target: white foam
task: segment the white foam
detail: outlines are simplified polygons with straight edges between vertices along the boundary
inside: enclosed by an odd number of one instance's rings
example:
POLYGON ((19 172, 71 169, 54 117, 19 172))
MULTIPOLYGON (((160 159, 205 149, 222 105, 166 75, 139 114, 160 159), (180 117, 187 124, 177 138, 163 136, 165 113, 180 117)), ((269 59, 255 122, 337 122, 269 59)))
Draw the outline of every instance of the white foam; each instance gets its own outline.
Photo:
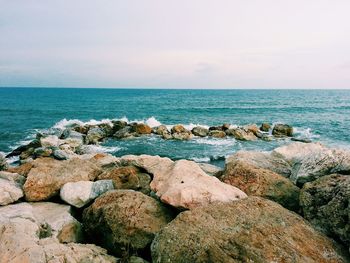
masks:
POLYGON ((321 136, 312 133, 312 129, 310 128, 293 127, 294 133, 296 135, 302 138, 312 139, 313 138, 318 138, 321 136))
POLYGON ((196 143, 200 144, 204 144, 216 146, 231 146, 235 144, 237 142, 233 139, 223 139, 205 138, 195 138, 192 140, 196 143))
POLYGON ((84 151, 87 153, 113 153, 118 151, 122 149, 121 147, 115 146, 110 146, 92 145, 87 145, 85 146, 84 147, 84 151))
POLYGON ((189 159, 199 163, 208 162, 210 162, 210 158, 208 157, 196 158, 198 157, 194 157, 189 159))
POLYGON ((85 123, 77 119, 73 119, 69 120, 65 119, 63 119, 61 120, 55 124, 52 128, 59 129, 63 130, 64 129, 69 126, 74 125, 72 124, 77 124, 81 126, 85 125, 83 124, 85 123))
POLYGON ((146 124, 152 128, 156 127, 161 125, 161 121, 160 123, 156 118, 152 116, 153 117, 148 118, 145 122, 145 124, 146 124))

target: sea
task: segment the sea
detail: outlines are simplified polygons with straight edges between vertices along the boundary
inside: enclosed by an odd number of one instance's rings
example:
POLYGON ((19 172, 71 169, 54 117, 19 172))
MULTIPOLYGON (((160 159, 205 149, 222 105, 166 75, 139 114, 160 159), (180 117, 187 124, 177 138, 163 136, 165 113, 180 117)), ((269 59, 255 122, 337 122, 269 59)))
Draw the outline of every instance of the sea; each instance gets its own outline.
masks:
MULTIPOLYGON (((329 146, 350 149, 350 90, 267 90, 257 89, 245 90, 241 89, 229 90, 157 89, 117 89, 83 88, 0 88, 0 152, 8 153, 15 148, 32 140, 38 132, 47 130, 51 128, 62 129, 67 125, 75 122, 80 123, 91 123, 108 122, 114 119, 122 119, 131 122, 143 122, 153 127, 163 124, 169 127, 176 124, 182 124, 189 129, 197 125, 206 126, 214 126, 229 123, 233 125, 244 125, 254 123, 259 125, 263 122, 268 122, 272 124, 285 123, 293 126, 296 137, 305 138, 321 142, 329 146)), ((249 150, 270 151, 279 146, 290 143, 290 139, 281 139, 268 142, 260 140, 248 142, 236 140, 230 137, 225 139, 203 138, 195 138, 189 141, 182 141, 164 140, 155 135, 123 140, 109 139, 100 145, 94 146, 96 151, 110 153, 117 156, 121 156, 129 154, 141 154, 158 155, 176 160, 181 159, 188 159, 200 162, 206 162, 223 166, 226 157, 240 150, 249 150)))

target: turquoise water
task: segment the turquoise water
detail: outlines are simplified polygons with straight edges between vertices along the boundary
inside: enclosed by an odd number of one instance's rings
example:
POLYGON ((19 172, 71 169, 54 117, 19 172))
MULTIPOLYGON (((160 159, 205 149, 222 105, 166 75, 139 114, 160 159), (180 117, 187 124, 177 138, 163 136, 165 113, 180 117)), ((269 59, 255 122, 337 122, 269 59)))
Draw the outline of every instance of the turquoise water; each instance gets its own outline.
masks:
MULTIPOLYGON (((0 88, 0 151, 7 152, 24 141, 31 139, 37 131, 49 128, 53 126, 62 124, 62 119, 77 119, 85 122, 90 120, 115 119, 126 117, 129 121, 136 120, 141 121, 153 117, 162 124, 171 125, 180 123, 185 124, 219 125, 223 123, 242 124, 268 122, 274 123, 279 122, 290 124, 296 128, 296 133, 333 146, 350 148, 350 90, 162 90, 132 89, 60 89, 20 88, 0 88)), ((102 150, 106 150, 118 156, 128 154, 157 154, 175 159, 183 158, 207 161, 221 160, 226 156, 240 149, 253 149, 270 150, 289 141, 283 140, 271 142, 238 142, 231 138, 227 139, 196 139, 184 142, 174 141, 165 141, 154 136, 138 138, 133 140, 117 141, 111 140, 104 143, 102 150)))

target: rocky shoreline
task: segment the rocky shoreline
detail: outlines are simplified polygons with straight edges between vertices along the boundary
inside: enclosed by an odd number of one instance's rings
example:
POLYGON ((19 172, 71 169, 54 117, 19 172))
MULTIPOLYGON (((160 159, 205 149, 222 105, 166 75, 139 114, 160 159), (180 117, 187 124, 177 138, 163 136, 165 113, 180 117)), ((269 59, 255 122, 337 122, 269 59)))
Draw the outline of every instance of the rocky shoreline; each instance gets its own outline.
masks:
POLYGON ((249 151, 240 151, 227 158, 224 169, 208 164, 185 160, 174 161, 168 158, 146 155, 128 155, 120 157, 85 150, 86 145, 98 143, 109 137, 126 138, 154 133, 166 139, 189 139, 193 136, 232 136, 237 139, 258 139, 260 132, 272 138, 293 135, 292 127, 285 125, 270 127, 266 124, 233 128, 229 124, 203 130, 198 126, 189 131, 177 124, 170 130, 163 127, 152 128, 144 124, 127 124, 119 121, 112 124, 102 124, 87 128, 80 125, 73 125, 63 130, 37 136, 32 142, 16 149, 5 157, 0 155, 0 262, 162 262, 349 262, 350 242, 350 151, 332 148, 318 143, 293 142, 269 152, 249 151), (20 166, 8 165, 5 158, 20 156, 20 166))

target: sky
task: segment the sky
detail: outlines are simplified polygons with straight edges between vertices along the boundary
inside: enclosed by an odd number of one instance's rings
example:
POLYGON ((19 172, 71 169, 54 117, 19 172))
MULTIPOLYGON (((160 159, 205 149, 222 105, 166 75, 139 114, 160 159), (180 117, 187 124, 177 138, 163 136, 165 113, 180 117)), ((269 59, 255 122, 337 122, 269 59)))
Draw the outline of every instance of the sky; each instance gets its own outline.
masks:
POLYGON ((350 0, 172 0, 49 0, 0 0, 0 87, 92 87, 137 88, 311 88, 350 88, 350 0))

